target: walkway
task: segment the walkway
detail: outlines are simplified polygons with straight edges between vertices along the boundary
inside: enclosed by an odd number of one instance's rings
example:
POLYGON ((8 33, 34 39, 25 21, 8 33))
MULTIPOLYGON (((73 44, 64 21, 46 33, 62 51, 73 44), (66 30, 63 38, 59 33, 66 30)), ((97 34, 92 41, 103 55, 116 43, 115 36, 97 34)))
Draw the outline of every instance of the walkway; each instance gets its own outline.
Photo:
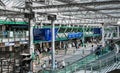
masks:
MULTIPOLYGON (((72 48, 68 50, 66 55, 65 56, 63 52, 65 51, 61 51, 61 54, 59 50, 59 52, 60 54, 55 55, 56 60, 59 62, 63 60, 65 60, 66 64, 67 65, 69 61, 69 65, 70 64, 76 61, 77 60, 81 59, 81 58, 86 56, 87 55, 91 53, 91 48, 88 48, 84 50, 84 55, 83 53, 83 49, 72 50, 75 48, 72 48)), ((35 72, 37 72, 42 69, 41 66, 42 65, 35 65, 35 72)), ((47 61, 47 65, 49 68, 48 64, 49 58, 48 56, 43 58, 42 57, 42 61, 46 61, 45 60, 47 61)))

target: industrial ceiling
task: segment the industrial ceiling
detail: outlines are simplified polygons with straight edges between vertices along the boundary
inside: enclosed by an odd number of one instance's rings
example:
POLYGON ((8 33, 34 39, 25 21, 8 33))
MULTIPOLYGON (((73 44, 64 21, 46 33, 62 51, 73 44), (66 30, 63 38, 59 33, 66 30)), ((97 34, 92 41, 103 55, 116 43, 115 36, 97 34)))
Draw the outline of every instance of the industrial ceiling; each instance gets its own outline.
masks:
POLYGON ((115 24, 115 25, 119 22, 120 16, 120 0, 0 0, 0 14, 1 18, 4 17, 9 18, 20 19, 24 19, 23 13, 29 13, 29 12, 25 6, 26 6, 26 1, 32 3, 31 9, 36 13, 37 17, 35 17, 36 21, 37 22, 41 22, 48 23, 50 22, 46 19, 46 15, 49 14, 53 14, 57 15, 57 20, 54 22, 57 24, 65 24, 76 25, 91 24, 91 25, 104 23, 105 24, 115 24))

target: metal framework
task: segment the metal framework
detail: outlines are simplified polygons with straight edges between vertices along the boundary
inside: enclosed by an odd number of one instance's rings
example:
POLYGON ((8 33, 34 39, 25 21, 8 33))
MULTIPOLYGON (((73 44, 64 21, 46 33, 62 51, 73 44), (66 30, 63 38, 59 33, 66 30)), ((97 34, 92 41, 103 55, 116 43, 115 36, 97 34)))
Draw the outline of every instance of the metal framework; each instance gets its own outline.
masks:
MULTIPOLYGON (((71 24, 73 23, 77 25, 80 24, 80 25, 84 23, 93 24, 99 23, 97 24, 103 23, 107 24, 112 23, 117 24, 120 17, 120 1, 118 0, 43 0, 28 0, 27 1, 32 3, 32 10, 39 16, 35 16, 37 17, 35 18, 40 20, 37 20, 39 22, 43 21, 44 23, 46 22, 47 24, 48 20, 47 22, 46 18, 48 14, 53 14, 57 15, 58 20, 56 20, 56 23, 59 24, 71 24), (45 20, 41 20, 39 18, 44 18, 45 20)), ((16 19, 24 19, 24 13, 29 13, 25 7, 25 2, 26 0, 0 0, 0 16, 3 17, 7 17, 16 19)))

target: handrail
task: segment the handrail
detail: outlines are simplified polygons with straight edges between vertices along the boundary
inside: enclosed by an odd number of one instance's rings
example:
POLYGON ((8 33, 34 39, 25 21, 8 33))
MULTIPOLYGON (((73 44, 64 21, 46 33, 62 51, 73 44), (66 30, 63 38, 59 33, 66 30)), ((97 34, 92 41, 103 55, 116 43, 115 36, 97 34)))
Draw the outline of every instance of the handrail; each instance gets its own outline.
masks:
MULTIPOLYGON (((105 63, 112 62, 112 63, 109 64, 113 64, 113 61, 117 58, 117 59, 120 58, 120 52, 119 54, 116 54, 116 53, 112 51, 112 52, 108 53, 110 54, 111 53, 112 55, 108 55, 110 56, 105 58, 99 59, 90 63, 85 64, 89 67, 86 69, 90 69, 91 63, 93 68, 94 66, 95 68, 99 66, 99 62, 100 60, 103 66, 105 63), (117 55, 117 57, 115 56, 117 55), (113 53, 114 54, 112 54, 112 53, 113 53)), ((85 65, 84 64, 84 66, 85 66, 85 65)))
MULTIPOLYGON (((71 67, 72 65, 74 66, 74 65, 76 65, 77 63, 80 63, 81 64, 82 63, 82 65, 78 67, 79 68, 83 67, 85 64, 88 64, 88 62, 84 62, 83 64, 82 62, 91 56, 94 55, 98 50, 97 50, 91 53, 92 53, 66 66, 65 68, 59 69, 56 70, 56 73, 60 73, 60 71, 66 71, 67 67, 71 67)), ((120 40, 118 40, 114 42, 109 44, 107 44, 104 47, 102 47, 102 50, 104 50, 103 48, 105 48, 110 45, 120 41, 120 40)), ((48 73, 49 73, 50 70, 45 70, 48 71, 48 73)), ((94 62, 91 60, 91 62, 89 62, 89 63, 94 62)), ((74 72, 75 70, 73 70, 74 72)), ((102 56, 104 56, 102 55, 102 56)), ((70 72, 72 71, 72 70, 70 72)), ((106 49, 105 49, 106 50, 106 49)), ((108 52, 107 52, 108 53, 108 52)), ((96 60, 96 59, 95 59, 96 60)))
MULTIPOLYGON (((95 64, 95 67, 97 65, 99 61, 107 62, 105 61, 109 59, 110 62, 110 58, 114 58, 115 56, 115 54, 111 54, 113 55, 104 59, 100 59, 89 63, 87 63, 87 65, 91 64, 95 64)), ((111 51, 110 53, 112 53, 111 51)))
MULTIPOLYGON (((99 61, 101 61, 101 65, 104 65, 109 62, 110 63, 106 65, 111 65, 117 62, 113 60, 115 60, 115 54, 113 55, 112 56, 107 58, 103 60, 100 60, 96 62, 93 62, 86 65, 89 65, 87 69, 90 69, 91 64, 92 66, 92 68, 96 68, 99 67, 100 63, 99 65, 99 61), (109 60, 108 61, 108 59, 109 59, 109 60)), ((107 69, 108 70, 114 67, 109 67, 111 68, 107 69)), ((100 66, 103 67, 107 67, 105 66, 100 66)), ((120 56, 118 57, 116 58, 119 58, 120 56)), ((118 55, 120 55, 119 53, 118 55)))
MULTIPOLYGON (((95 51, 90 54, 89 54, 86 56, 70 64, 67 66, 74 64, 76 62, 86 58, 87 57, 91 55, 96 53, 96 52, 101 50, 97 50, 95 51)), ((102 48, 104 48, 108 46, 107 44, 105 47, 102 48)), ((120 40, 117 40, 116 42, 120 41, 120 40)), ((114 42, 112 43, 110 44, 112 44, 116 43, 114 42)))

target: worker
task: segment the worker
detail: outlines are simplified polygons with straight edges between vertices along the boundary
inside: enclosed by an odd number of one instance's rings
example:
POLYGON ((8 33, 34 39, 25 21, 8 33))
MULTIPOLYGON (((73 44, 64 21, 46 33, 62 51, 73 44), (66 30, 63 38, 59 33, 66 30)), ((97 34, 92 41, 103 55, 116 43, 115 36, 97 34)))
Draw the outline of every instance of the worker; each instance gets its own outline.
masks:
POLYGON ((62 68, 65 68, 65 62, 66 61, 62 60, 62 68))

